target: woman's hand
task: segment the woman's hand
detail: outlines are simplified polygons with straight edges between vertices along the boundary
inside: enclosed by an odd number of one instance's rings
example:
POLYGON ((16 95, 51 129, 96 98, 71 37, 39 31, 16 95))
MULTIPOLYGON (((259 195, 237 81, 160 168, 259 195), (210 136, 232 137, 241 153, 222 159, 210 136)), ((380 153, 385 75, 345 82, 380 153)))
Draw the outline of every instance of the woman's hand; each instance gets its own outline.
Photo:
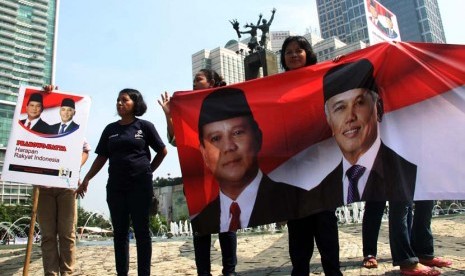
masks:
POLYGON ((165 91, 164 94, 161 94, 161 100, 158 100, 159 105, 161 106, 166 116, 170 116, 170 97, 168 93, 168 92, 165 91))
POLYGON ((51 93, 54 90, 58 90, 58 86, 53 85, 49 84, 50 85, 45 85, 42 87, 43 91, 47 93, 51 93))
POLYGON ((87 189, 89 182, 89 181, 85 179, 84 180, 82 183, 79 179, 78 186, 78 188, 76 189, 74 193, 76 196, 76 198, 84 198, 86 191, 87 193, 87 189))

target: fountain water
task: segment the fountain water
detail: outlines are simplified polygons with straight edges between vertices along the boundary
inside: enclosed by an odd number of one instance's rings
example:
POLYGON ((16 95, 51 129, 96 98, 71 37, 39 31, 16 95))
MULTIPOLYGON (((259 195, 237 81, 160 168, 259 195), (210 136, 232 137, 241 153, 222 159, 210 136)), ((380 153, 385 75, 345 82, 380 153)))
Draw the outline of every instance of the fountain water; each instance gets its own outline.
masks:
MULTIPOLYGON (((25 230, 26 228, 29 229, 29 224, 18 224, 18 222, 25 220, 31 221, 30 217, 25 216, 18 219, 14 223, 4 222, 0 222, 0 243, 5 244, 11 241, 15 243, 23 243, 27 242, 28 235, 25 230)), ((34 227, 34 234, 33 241, 36 242, 40 241, 40 231, 39 226, 37 222, 35 222, 34 227)))

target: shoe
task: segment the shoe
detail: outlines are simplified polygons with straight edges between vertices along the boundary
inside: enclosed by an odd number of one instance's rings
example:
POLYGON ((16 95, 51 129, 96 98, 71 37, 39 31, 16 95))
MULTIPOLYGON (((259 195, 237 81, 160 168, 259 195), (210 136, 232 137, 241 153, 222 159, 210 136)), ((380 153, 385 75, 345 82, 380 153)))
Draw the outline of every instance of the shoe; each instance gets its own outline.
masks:
POLYGON ((371 255, 366 256, 368 257, 364 257, 362 264, 362 266, 368 269, 378 268, 378 264, 375 256, 371 255))
POLYGON ((439 267, 450 267, 452 264, 453 263, 449 260, 443 258, 437 257, 432 258, 434 259, 421 259, 420 257, 419 261, 421 264, 432 267, 432 266, 439 267))
POLYGON ((436 276, 441 274, 440 270, 435 270, 434 268, 420 264, 413 265, 415 266, 401 267, 400 270, 402 275, 424 276, 436 276))

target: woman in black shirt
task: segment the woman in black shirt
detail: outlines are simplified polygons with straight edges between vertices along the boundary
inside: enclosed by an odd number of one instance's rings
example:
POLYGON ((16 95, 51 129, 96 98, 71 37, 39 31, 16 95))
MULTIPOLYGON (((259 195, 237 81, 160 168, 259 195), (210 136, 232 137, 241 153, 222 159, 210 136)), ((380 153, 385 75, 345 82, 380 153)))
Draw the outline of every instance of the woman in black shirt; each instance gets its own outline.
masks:
POLYGON ((150 271, 152 248, 149 227, 150 208, 153 194, 152 181, 152 174, 159 166, 167 153, 165 146, 152 123, 138 118, 146 112, 147 107, 139 91, 132 89, 123 89, 118 95, 116 107, 121 119, 106 126, 102 134, 96 149, 97 156, 85 177, 75 193, 80 196, 84 196, 89 182, 101 169, 108 159, 109 161, 107 191, 107 200, 113 225, 116 268, 118 275, 128 275, 129 265, 129 227, 131 219, 136 239, 138 270, 138 275, 150 275, 150 271), (150 147, 157 153, 151 160, 150 147))

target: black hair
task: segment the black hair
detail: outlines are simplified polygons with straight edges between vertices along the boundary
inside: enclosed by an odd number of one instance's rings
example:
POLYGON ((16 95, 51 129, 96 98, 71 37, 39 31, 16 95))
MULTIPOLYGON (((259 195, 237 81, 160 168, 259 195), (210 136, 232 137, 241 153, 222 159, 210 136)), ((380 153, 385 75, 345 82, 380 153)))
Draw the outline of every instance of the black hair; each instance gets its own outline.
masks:
POLYGON ((225 86, 227 85, 222 76, 219 75, 216 71, 211 69, 204 68, 198 71, 201 72, 206 76, 208 82, 214 81, 214 83, 213 87, 218 87, 225 86))
POLYGON ((123 94, 127 94, 131 99, 134 103, 134 115, 137 116, 142 116, 147 110, 147 106, 144 100, 142 95, 138 90, 129 88, 125 88, 119 92, 119 95, 123 94))
POLYGON ((286 66, 285 61, 285 51, 288 45, 292 42, 297 42, 300 48, 304 50, 306 53, 306 61, 305 66, 307 66, 312 65, 317 63, 317 58, 310 44, 306 38, 302 36, 288 36, 283 43, 280 53, 281 64, 282 68, 286 71, 289 71, 289 68, 286 66))

